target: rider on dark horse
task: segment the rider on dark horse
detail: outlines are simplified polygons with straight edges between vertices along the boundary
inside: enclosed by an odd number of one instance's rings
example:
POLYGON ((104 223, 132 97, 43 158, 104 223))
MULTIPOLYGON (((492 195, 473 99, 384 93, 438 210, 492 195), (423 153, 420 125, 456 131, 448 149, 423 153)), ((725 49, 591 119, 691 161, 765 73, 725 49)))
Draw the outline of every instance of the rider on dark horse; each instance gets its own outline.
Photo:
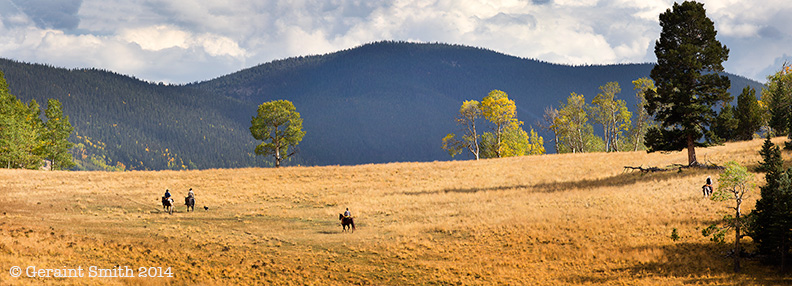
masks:
POLYGON ((166 189, 166 191, 164 195, 162 197, 162 201, 163 209, 168 210, 173 206, 172 202, 171 195, 168 189, 166 189))
POLYGON ((341 223, 344 231, 346 231, 349 226, 351 226, 351 230, 353 231, 355 230, 355 226, 353 218, 348 208, 347 208, 345 212, 343 214, 339 214, 339 220, 341 220, 341 223))
POLYGON ((191 207, 194 211, 195 199, 195 195, 191 187, 188 192, 187 197, 185 197, 185 204, 187 207, 187 211, 190 211, 191 207))

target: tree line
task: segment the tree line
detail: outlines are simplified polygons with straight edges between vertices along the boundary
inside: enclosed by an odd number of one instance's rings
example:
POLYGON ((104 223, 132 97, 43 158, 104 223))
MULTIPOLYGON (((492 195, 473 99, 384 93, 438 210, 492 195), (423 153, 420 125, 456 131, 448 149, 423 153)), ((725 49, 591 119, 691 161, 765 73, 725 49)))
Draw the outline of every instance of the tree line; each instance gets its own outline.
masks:
POLYGON ((459 113, 455 121, 460 126, 462 135, 458 137, 456 133, 450 133, 442 139, 442 147, 453 157, 463 152, 467 151, 477 160, 481 158, 494 158, 541 154, 545 153, 543 139, 531 128, 530 134, 520 127, 525 123, 518 120, 516 114, 516 105, 514 101, 508 98, 508 94, 499 90, 493 90, 480 101, 472 100, 464 101, 459 109, 459 113), (482 132, 482 127, 477 121, 481 118, 485 119, 490 125, 491 132, 482 132))
POLYGON ((647 128, 651 122, 643 106, 646 92, 654 89, 654 84, 650 79, 642 78, 634 81, 637 102, 635 116, 633 121, 633 112, 629 111, 624 100, 617 99, 617 94, 621 92, 621 88, 617 82, 609 82, 599 88, 600 92, 594 98, 590 104, 586 103, 585 95, 572 92, 565 102, 561 102, 559 109, 551 106, 546 108, 540 126, 552 132, 554 146, 557 153, 633 151, 644 149, 642 140, 647 128), (592 122, 601 124, 604 138, 594 134, 594 128, 592 122))
POLYGON ((4 74, 0 70, 0 166, 7 168, 39 169, 44 164, 44 160, 48 160, 51 164, 51 170, 61 170, 71 168, 74 164, 73 159, 69 151, 73 144, 67 140, 73 131, 68 116, 63 113, 61 103, 55 99, 49 99, 44 113, 45 121, 41 118, 41 106, 33 99, 26 104, 10 93, 4 74))

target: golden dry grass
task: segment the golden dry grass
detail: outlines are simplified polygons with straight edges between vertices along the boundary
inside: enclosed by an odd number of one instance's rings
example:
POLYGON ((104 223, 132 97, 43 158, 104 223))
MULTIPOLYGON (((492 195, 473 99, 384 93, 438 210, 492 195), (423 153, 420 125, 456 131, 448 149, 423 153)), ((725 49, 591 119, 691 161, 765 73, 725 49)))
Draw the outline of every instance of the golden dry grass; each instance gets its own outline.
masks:
MULTIPOLYGON (((702 199, 700 189, 707 174, 717 179, 717 170, 694 170, 645 174, 623 171, 623 166, 665 166, 686 161, 685 153, 655 154, 632 152, 535 156, 494 160, 266 169, 138 172, 59 172, 0 170, 0 278, 0 284, 201 285, 253 284, 376 285, 430 284, 455 285, 501 284, 516 285, 645 285, 724 284, 755 285, 791 283, 753 261, 745 261, 744 274, 732 274, 726 245, 716 245, 700 235, 701 229, 724 215, 728 204, 702 199), (174 278, 14 278, 9 275, 9 267, 68 268, 95 266, 112 269, 115 265, 138 267, 171 267, 174 278), (196 212, 187 214, 180 203, 173 215, 161 213, 158 199, 167 187, 179 199, 192 187, 198 196, 196 212), (337 216, 348 206, 356 218, 357 232, 341 234, 337 216), (669 235, 675 227, 681 238, 673 242, 669 235)), ((731 159, 755 167, 762 140, 757 140, 698 150, 699 160, 722 164, 731 159)), ((759 192, 754 190, 744 205, 746 213, 752 209, 759 192)))

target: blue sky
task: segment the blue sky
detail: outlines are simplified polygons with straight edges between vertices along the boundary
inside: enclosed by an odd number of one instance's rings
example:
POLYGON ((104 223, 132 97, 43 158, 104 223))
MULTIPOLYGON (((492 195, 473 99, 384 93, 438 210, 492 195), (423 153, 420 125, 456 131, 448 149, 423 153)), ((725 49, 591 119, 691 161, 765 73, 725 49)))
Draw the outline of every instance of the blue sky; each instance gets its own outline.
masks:
MULTIPOLYGON (((351 0, 245 1, 131 0, 0 0, 0 57, 70 68, 97 67, 155 82, 182 83, 207 80, 262 63, 294 56, 328 53, 380 40, 396 40, 451 43, 481 47, 516 56, 566 64, 605 64, 655 61, 653 46, 659 35, 658 15, 672 6, 673 0, 508 0, 498 1, 464 0, 403 1, 351 0)), ((730 49, 730 58, 724 65, 727 71, 764 82, 767 75, 779 70, 785 61, 792 62, 792 0, 749 1, 713 0, 703 2, 718 31, 718 39, 730 49)))

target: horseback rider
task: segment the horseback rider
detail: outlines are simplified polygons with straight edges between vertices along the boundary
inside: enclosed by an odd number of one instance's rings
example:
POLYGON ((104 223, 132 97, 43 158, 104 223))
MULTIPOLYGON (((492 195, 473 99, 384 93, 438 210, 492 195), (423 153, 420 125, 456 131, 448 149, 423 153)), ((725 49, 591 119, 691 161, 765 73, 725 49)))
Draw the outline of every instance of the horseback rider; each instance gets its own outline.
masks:
POLYGON ((346 210, 343 215, 344 215, 344 218, 349 218, 351 217, 351 213, 347 207, 346 210))
POLYGON ((190 188, 188 192, 188 196, 186 197, 193 198, 193 200, 195 196, 193 190, 192 192, 192 188, 190 188))
POLYGON ((707 191, 707 194, 704 195, 711 195, 713 192, 712 180, 710 176, 709 175, 706 179, 705 187, 707 191))
POLYGON ((172 196, 171 195, 168 189, 166 189, 166 191, 163 197, 166 199, 168 199, 172 196))

